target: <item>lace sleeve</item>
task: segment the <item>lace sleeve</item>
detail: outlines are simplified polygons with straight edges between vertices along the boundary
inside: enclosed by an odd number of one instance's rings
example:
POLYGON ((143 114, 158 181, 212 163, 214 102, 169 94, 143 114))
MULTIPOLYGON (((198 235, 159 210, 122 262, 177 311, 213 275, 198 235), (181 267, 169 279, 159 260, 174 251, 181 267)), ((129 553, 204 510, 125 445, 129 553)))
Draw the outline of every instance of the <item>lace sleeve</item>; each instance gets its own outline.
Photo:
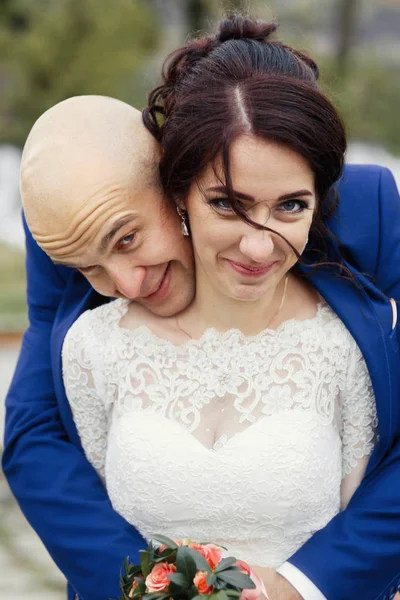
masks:
POLYGON ((70 404, 73 416, 86 456, 104 481, 104 472, 109 417, 108 416, 109 408, 106 401, 106 386, 103 361, 104 344, 99 343, 92 326, 92 311, 86 311, 73 325, 68 332, 64 342, 62 353, 64 383, 67 397, 70 404))
POLYGON ((349 361, 345 385, 341 397, 341 428, 342 450, 342 468, 341 507, 345 508, 354 492, 359 485, 364 475, 370 455, 375 445, 378 427, 374 394, 367 367, 360 350, 354 340, 349 353, 349 361))

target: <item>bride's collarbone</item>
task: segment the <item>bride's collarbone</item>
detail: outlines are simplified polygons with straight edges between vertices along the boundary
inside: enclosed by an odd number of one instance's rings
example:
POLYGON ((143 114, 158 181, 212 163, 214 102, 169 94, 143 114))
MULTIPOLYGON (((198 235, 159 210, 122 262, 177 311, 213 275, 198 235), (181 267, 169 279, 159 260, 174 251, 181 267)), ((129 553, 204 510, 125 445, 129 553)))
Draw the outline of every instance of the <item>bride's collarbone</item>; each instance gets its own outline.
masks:
MULTIPOLYGON (((321 298, 315 289, 307 282, 291 276, 285 301, 278 314, 267 327, 261 318, 259 323, 254 323, 255 334, 269 328, 276 329, 289 320, 306 320, 312 318, 317 314, 318 306, 321 298)), ((183 332, 177 323, 176 314, 169 317, 163 317, 153 313, 145 307, 135 302, 127 302, 126 310, 119 322, 119 327, 128 330, 134 330, 144 326, 148 328, 153 335, 177 345, 185 344, 189 338, 187 333, 183 332)), ((241 329, 236 327, 232 323, 232 329, 241 329)), ((248 313, 251 314, 251 306, 248 313)))
POLYGON ((280 322, 278 326, 283 322, 290 319, 305 320, 312 318, 317 312, 318 305, 321 301, 321 298, 316 289, 307 281, 296 277, 292 277, 285 304, 282 308, 280 322))
POLYGON ((119 327, 123 329, 134 330, 143 327, 148 328, 154 336, 170 341, 174 342, 176 337, 176 321, 175 317, 162 317, 153 313, 146 308, 131 300, 128 305, 125 313, 119 322, 119 327))

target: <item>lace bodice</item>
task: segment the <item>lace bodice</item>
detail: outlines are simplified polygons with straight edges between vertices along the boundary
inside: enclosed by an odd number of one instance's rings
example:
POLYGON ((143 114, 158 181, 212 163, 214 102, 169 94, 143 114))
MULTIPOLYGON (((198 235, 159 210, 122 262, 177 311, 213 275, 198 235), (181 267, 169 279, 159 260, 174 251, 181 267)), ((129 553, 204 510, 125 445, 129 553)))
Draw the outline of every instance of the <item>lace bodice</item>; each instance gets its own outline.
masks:
POLYGON ((221 333, 208 329, 201 338, 179 346, 157 337, 147 328, 123 329, 119 322, 127 310, 127 301, 117 300, 82 315, 67 333, 63 349, 63 368, 66 391, 86 455, 103 478, 114 508, 147 538, 158 532, 177 538, 189 537, 198 541, 212 541, 228 548, 229 552, 253 564, 276 567, 282 563, 316 531, 324 526, 348 501, 361 479, 374 444, 377 430, 375 403, 367 369, 357 345, 341 321, 324 302, 319 304, 316 316, 305 321, 288 320, 276 330, 266 330, 249 339, 236 330, 221 333))

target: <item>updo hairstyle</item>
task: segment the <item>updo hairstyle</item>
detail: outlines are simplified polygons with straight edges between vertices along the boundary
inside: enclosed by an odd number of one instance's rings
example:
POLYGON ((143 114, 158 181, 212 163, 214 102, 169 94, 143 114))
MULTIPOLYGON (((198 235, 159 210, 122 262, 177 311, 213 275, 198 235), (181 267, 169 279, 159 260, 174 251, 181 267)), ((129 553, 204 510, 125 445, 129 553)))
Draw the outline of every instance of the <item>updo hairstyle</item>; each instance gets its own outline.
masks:
POLYGON ((252 221, 234 195, 230 170, 230 147, 237 137, 244 134, 280 144, 300 154, 308 163, 315 176, 317 207, 310 233, 313 248, 326 260, 326 241, 329 235, 324 223, 337 206, 338 198, 332 187, 341 175, 346 147, 346 138, 343 123, 335 108, 319 88, 317 81, 319 73, 316 63, 305 54, 271 38, 277 28, 277 24, 251 20, 239 14, 222 20, 216 35, 208 35, 190 42, 170 55, 164 65, 162 75, 163 83, 150 93, 147 106, 143 113, 145 125, 160 142, 163 150, 160 166, 161 182, 168 197, 176 203, 182 202, 207 166, 222 158, 223 172, 228 197, 236 214, 258 229, 270 229, 252 221))

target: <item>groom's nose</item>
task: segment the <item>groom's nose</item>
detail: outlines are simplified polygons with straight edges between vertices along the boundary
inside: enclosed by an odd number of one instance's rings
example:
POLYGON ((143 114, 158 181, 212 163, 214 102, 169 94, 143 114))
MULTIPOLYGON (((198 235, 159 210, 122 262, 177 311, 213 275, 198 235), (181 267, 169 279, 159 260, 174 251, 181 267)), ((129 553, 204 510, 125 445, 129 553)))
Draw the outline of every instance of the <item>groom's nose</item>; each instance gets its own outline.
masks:
POLYGON ((141 266, 120 268, 122 267, 117 265, 108 273, 111 279, 115 288, 115 296, 123 296, 126 298, 133 300, 140 297, 142 286, 146 276, 146 268, 141 266))

